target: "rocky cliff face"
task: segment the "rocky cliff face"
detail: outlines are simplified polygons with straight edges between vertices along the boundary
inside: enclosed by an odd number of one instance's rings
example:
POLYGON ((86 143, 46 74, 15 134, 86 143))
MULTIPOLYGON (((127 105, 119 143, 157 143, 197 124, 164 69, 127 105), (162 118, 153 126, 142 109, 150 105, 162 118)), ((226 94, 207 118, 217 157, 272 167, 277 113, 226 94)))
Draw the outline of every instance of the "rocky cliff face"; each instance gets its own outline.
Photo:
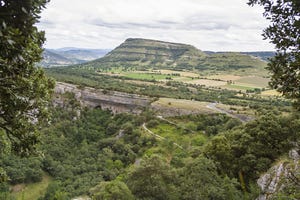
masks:
MULTIPOLYGON (((102 109, 106 109, 110 110, 114 113, 128 112, 135 113, 139 113, 146 107, 151 103, 151 99, 147 97, 134 94, 130 94, 121 92, 111 91, 104 91, 86 87, 87 88, 79 88, 75 85, 70 84, 66 83, 62 83, 58 82, 55 89, 55 94, 63 94, 67 92, 75 93, 75 97, 83 106, 94 107, 101 107, 102 109)), ((63 100, 58 96, 54 100, 54 104, 59 105, 63 104, 63 100)))
POLYGON ((281 197, 284 199, 290 199, 285 195, 289 195, 284 191, 289 187, 295 188, 293 186, 295 185, 300 184, 299 180, 297 180, 300 172, 300 158, 299 151, 298 149, 294 149, 289 152, 289 159, 280 162, 274 166, 266 173, 259 178, 257 182, 260 187, 262 191, 260 195, 256 200, 261 200, 278 199, 280 198, 275 198, 281 193, 286 197, 281 197))

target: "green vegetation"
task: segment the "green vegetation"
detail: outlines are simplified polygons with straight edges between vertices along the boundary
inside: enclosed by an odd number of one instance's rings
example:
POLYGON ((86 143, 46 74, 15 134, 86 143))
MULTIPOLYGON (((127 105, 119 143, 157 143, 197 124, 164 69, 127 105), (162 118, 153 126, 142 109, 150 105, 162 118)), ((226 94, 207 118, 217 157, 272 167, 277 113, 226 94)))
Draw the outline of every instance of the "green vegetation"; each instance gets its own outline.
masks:
POLYGON ((205 59, 204 63, 201 64, 196 67, 196 69, 203 70, 214 70, 218 72, 225 72, 226 74, 231 73, 238 75, 265 75, 267 74, 265 68, 267 66, 266 63, 258 59, 256 59, 247 55, 236 53, 216 53, 218 54, 213 54, 205 59))
MULTIPOLYGON (((266 86, 267 79, 263 77, 263 66, 258 67, 253 70, 254 77, 246 77, 240 76, 247 67, 230 67, 237 70, 235 75, 222 74, 221 70, 232 72, 225 66, 216 73, 216 68, 207 73, 208 77, 201 77, 201 80, 228 84, 224 86, 205 86, 193 83, 199 80, 194 71, 188 71, 189 67, 185 68, 181 73, 174 73, 181 69, 174 68, 160 72, 154 62, 149 69, 144 65, 137 64, 139 57, 135 60, 129 60, 113 65, 97 66, 91 63, 65 68, 54 68, 47 70, 48 74, 59 81, 76 84, 80 87, 88 86, 109 91, 120 91, 153 97, 153 106, 176 109, 187 109, 193 111, 203 111, 203 114, 166 118, 160 118, 148 110, 140 115, 113 115, 101 111, 97 114, 92 111, 83 112, 79 120, 75 120, 71 124, 66 120, 58 120, 47 135, 51 135, 42 149, 47 152, 43 169, 60 182, 52 194, 72 196, 85 195, 93 196, 95 199, 121 197, 123 193, 128 199, 196 199, 253 199, 257 197, 259 190, 255 187, 258 176, 269 169, 276 160, 287 153, 292 146, 288 141, 296 140, 299 131, 298 118, 290 115, 292 103, 280 97, 263 97, 259 94, 266 86), (237 119, 233 119, 223 114, 208 114, 215 112, 208 108, 209 102, 220 102, 219 107, 237 115, 250 115, 259 119, 243 124, 237 119), (192 185, 206 185, 200 189, 195 190, 192 185), (287 121, 293 122, 290 127, 283 127, 287 121), (54 143, 60 147, 52 153, 54 143), (236 90, 228 90, 221 87, 232 87, 236 90), (192 80, 185 83, 180 78, 192 80), (88 166, 80 161, 87 160, 88 166), (73 162, 77 163, 76 167, 71 165, 73 162), (197 173, 189 169, 198 169, 197 173), (163 80, 168 77, 174 80, 163 80), (286 117, 278 117, 283 113, 286 117), (49 133, 56 133, 55 137, 49 133), (93 167, 96 162, 98 167, 93 167), (134 80, 140 80, 137 84, 134 80), (54 160, 58 157, 63 159, 54 160), (76 148, 72 146, 75 142, 76 148), (143 127, 144 122, 147 128, 143 127), (101 133, 105 129, 105 134, 101 133), (132 134, 127 135, 127 131, 132 134)), ((243 62, 234 60, 235 54, 226 54, 226 56, 215 55, 215 63, 222 62, 229 57, 236 63, 243 62)), ((114 53, 125 53, 118 49, 100 62, 114 62, 114 53)), ((126 47, 126 51, 132 51, 132 49, 126 47)), ((63 117, 59 114, 57 118, 63 117)))
POLYGON ((61 109, 59 114, 64 113, 64 118, 57 116, 54 118, 59 120, 50 128, 45 130, 46 132, 41 149, 45 153, 45 157, 43 161, 43 169, 57 180, 61 180, 61 186, 64 192, 72 196, 76 196, 86 194, 90 188, 94 186, 101 181, 109 181, 115 179, 118 175, 124 171, 124 168, 134 162, 137 157, 143 154, 143 149, 152 144, 151 140, 141 136, 139 132, 135 127, 140 124, 134 116, 121 114, 113 117, 109 112, 98 110, 83 111, 79 121, 69 122, 71 116, 67 116, 68 114, 61 109))
POLYGON ((261 88, 266 88, 268 85, 269 79, 267 78, 252 76, 254 77, 242 77, 236 81, 239 85, 239 83, 242 84, 246 84, 254 86, 261 88))
POLYGON ((191 71, 195 70, 201 73, 205 70, 209 71, 226 72, 231 71, 232 73, 252 75, 260 74, 266 74, 266 70, 263 69, 267 66, 265 62, 247 55, 236 53, 220 53, 208 55, 201 51, 190 45, 143 39, 127 39, 127 40, 103 58, 91 62, 78 65, 79 68, 101 70, 122 67, 128 69, 136 68, 136 70, 163 69, 169 69, 181 71, 185 71, 187 70, 191 71), (247 69, 247 72, 243 71, 247 69))
POLYGON ((177 117, 170 118, 166 121, 162 119, 152 120, 147 123, 147 127, 153 132, 165 138, 169 141, 175 142, 186 149, 190 149, 196 146, 201 146, 207 142, 209 136, 216 135, 220 132, 233 128, 233 127, 242 124, 239 120, 230 118, 225 115, 221 114, 213 114, 209 115, 205 114, 200 114, 198 115, 192 115, 177 117))
POLYGON ((176 76, 168 75, 159 74, 151 73, 153 74, 149 73, 137 73, 131 72, 128 72, 124 73, 124 74, 126 78, 142 80, 151 80, 149 81, 153 80, 157 81, 160 80, 164 80, 168 79, 170 80, 176 76))
MULTIPOLYGON (((53 107, 48 103, 53 85, 52 79, 46 78, 43 71, 34 66, 40 59, 44 38, 43 33, 38 31, 34 25, 39 19, 39 15, 47 0, 19 2, 0 0, 0 11, 4 14, 0 21, 0 63, 1 67, 0 88, 0 200, 32 199, 41 200, 65 200, 80 196, 87 196, 97 199, 177 200, 181 199, 252 200, 260 194, 256 184, 258 178, 272 167, 281 163, 284 168, 284 174, 280 176, 280 186, 272 198, 276 199, 287 198, 299 199, 299 161, 292 161, 287 157, 291 149, 299 153, 300 115, 291 109, 291 102, 279 97, 263 97, 259 94, 267 88, 266 62, 238 53, 218 53, 208 55, 192 46, 188 45, 141 39, 128 39, 104 58, 83 64, 64 68, 55 68, 47 70, 47 74, 59 81, 77 84, 79 89, 88 86, 102 90, 106 95, 111 90, 143 95, 153 98, 152 105, 178 110, 183 108, 192 111, 202 111, 202 114, 169 117, 165 118, 147 107, 139 114, 135 115, 128 113, 114 114, 106 109, 82 107, 75 94, 70 93, 60 94, 65 101, 62 106, 53 107), (251 113, 253 120, 248 122, 228 117, 251 113), (42 120, 47 118, 49 110, 52 114, 52 119, 46 123, 42 120), (232 88, 237 90, 227 90, 222 87, 232 88), (215 113, 224 111, 225 114, 215 113), (140 80, 138 84, 133 80, 140 80)), ((279 51, 268 67, 273 73, 271 84, 287 97, 299 101, 299 30, 299 2, 292 0, 282 1, 260 0, 249 0, 251 5, 258 3, 265 6, 265 15, 274 23, 265 32, 265 37, 271 39, 279 51)))
POLYGON ((49 175, 45 175, 41 178, 43 179, 39 182, 33 183, 26 185, 26 187, 20 191, 13 194, 14 197, 15 195, 16 200, 30 200, 37 199, 43 195, 44 195, 48 186, 51 182, 51 177, 47 176, 49 175))
POLYGON ((35 62, 41 61, 42 46, 45 39, 44 32, 39 31, 35 25, 39 19, 39 15, 47 2, 47 0, 27 1, 21 1, 1 0, 0 5, 0 11, 1 15, 0 22, 0 66, 1 70, 0 77, 0 124, 1 144, 0 155, 3 150, 12 151, 21 155, 27 155, 35 151, 35 145, 38 140, 37 128, 41 125, 43 120, 47 118, 47 106, 51 96, 51 91, 54 86, 54 82, 50 79, 46 77, 43 70, 36 67, 35 62))
POLYGON ((253 87, 245 86, 234 84, 230 84, 223 87, 228 88, 230 88, 240 90, 247 90, 245 91, 249 90, 253 90, 256 88, 253 87))
POLYGON ((260 174, 268 169, 272 163, 276 161, 283 153, 287 153, 293 146, 292 141, 296 141, 299 136, 299 120, 298 116, 278 117, 272 114, 267 114, 252 122, 250 122, 245 125, 219 135, 215 137, 206 145, 204 153, 208 158, 216 161, 219 165, 219 170, 230 177, 237 177, 242 174, 244 180, 248 183, 252 180, 256 180, 260 174))
MULTIPOLYGON (((10 178, 10 184, 26 183, 24 193, 18 193, 17 197, 22 196, 35 199, 38 197, 42 200, 57 198, 64 199, 84 195, 91 196, 95 199, 111 199, 115 198, 138 199, 191 199, 199 198, 208 199, 214 198, 221 199, 253 199, 257 194, 257 190, 252 188, 259 174, 267 170, 275 160, 286 153, 292 147, 288 140, 295 141, 300 130, 299 119, 296 115, 285 117, 278 117, 272 114, 261 117, 255 121, 244 124, 223 114, 210 114, 192 115, 167 118, 157 118, 152 111, 145 111, 139 115, 123 114, 112 115, 110 112, 97 109, 82 109, 73 103, 62 108, 52 108, 53 116, 50 126, 42 129, 43 135, 38 150, 44 153, 42 157, 21 158, 9 155, 0 159, 1 163, 10 178), (156 139, 141 128, 144 121, 149 129, 165 139, 156 139), (53 180, 45 179, 44 172, 50 175, 53 180), (27 194, 32 190, 36 191, 31 196, 27 194), (244 182, 240 180, 239 174, 243 175, 244 182), (177 147, 174 142, 178 143, 182 148, 177 147)), ((7 186, 3 186, 0 193, 1 198, 9 199, 10 195, 7 186)), ((74 95, 65 95, 65 98, 71 98, 69 102, 73 102, 74 95)))
POLYGON ((300 88, 299 78, 300 48, 299 41, 300 37, 299 33, 300 29, 300 3, 296 0, 275 1, 269 0, 249 0, 249 5, 253 5, 258 4, 264 7, 264 15, 271 23, 264 31, 264 38, 270 40, 275 46, 277 51, 275 57, 271 59, 267 69, 271 72, 272 76, 270 84, 273 88, 278 90, 281 93, 288 98, 295 99, 297 102, 296 107, 300 109, 300 99, 299 86, 300 88))
POLYGON ((133 82, 127 82, 125 77, 114 77, 97 73, 93 71, 66 67, 68 68, 55 68, 47 69, 47 74, 55 78, 57 81, 66 82, 78 85, 81 87, 87 86, 95 88, 99 88, 107 90, 118 91, 144 95, 152 97, 164 97, 178 99, 183 99, 210 102, 221 102, 226 104, 235 105, 248 106, 252 109, 260 110, 263 109, 274 109, 274 105, 279 109, 284 110, 289 109, 286 107, 291 105, 290 102, 282 98, 262 98, 259 96, 249 95, 246 92, 242 93, 239 91, 229 90, 218 88, 207 88, 203 86, 173 81, 168 81, 165 85, 155 84, 151 85, 147 84, 137 84, 133 82), (242 94, 244 95, 237 95, 242 94))
POLYGON ((126 184, 120 181, 116 180, 108 182, 102 182, 98 185, 90 190, 93 199, 98 200, 108 200, 112 199, 125 200, 134 200, 134 197, 129 189, 126 184))

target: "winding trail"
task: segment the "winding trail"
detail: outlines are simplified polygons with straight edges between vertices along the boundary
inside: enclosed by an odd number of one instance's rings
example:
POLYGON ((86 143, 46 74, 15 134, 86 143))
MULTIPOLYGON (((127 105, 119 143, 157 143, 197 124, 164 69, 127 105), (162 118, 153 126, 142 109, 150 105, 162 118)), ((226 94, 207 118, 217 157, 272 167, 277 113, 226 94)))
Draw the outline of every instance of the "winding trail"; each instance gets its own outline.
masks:
POLYGON ((176 126, 176 127, 181 128, 190 132, 195 133, 195 131, 194 131, 182 126, 180 126, 177 124, 167 119, 162 116, 156 116, 157 118, 170 124, 176 126))
POLYGON ((209 103, 206 107, 213 110, 217 111, 217 112, 225 114, 233 118, 239 119, 241 122, 245 123, 250 121, 251 119, 247 117, 244 117, 233 114, 224 109, 221 109, 216 107, 218 103, 209 103))
MULTIPOLYGON (((154 133, 155 132, 153 132, 146 127, 146 123, 142 123, 144 124, 142 125, 143 129, 151 135, 152 135, 157 138, 163 140, 168 140, 166 138, 154 133)), ((180 148, 180 149, 184 149, 182 146, 176 143, 173 143, 173 145, 174 145, 180 148)))

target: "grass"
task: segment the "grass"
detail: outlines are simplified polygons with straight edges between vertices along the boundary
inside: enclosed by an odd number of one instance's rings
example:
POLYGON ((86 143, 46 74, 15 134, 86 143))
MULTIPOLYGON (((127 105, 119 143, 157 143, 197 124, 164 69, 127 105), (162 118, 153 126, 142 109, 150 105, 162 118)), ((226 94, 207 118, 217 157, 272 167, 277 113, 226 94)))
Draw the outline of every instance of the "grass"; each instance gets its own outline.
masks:
POLYGON ((174 77, 173 79, 174 81, 183 82, 191 81, 194 79, 190 77, 186 77, 182 76, 180 77, 174 77))
POLYGON ((221 109, 223 110, 227 110, 225 111, 230 112, 234 114, 242 114, 250 116, 254 116, 255 115, 255 111, 252 109, 248 107, 239 106, 235 105, 231 105, 221 104, 222 103, 218 104, 217 103, 216 107, 221 109))
POLYGON ((211 79, 216 79, 224 81, 235 81, 241 79, 241 76, 226 74, 226 75, 224 74, 222 75, 215 75, 209 76, 206 78, 211 79))
POLYGON ((190 81, 194 79, 195 78, 199 77, 199 74, 192 72, 187 72, 171 70, 163 70, 143 71, 131 70, 133 71, 122 70, 122 68, 115 68, 117 69, 113 69, 107 70, 103 72, 98 73, 113 76, 123 76, 132 79, 147 81, 151 81, 154 80, 159 81, 163 81, 170 80, 165 78, 172 78, 172 80, 179 81, 179 82, 190 81))
POLYGON ((227 89, 238 90, 252 90, 256 88, 264 88, 268 86, 269 79, 260 76, 255 75, 251 76, 233 74, 229 71, 225 72, 215 71, 214 73, 206 74, 202 73, 203 79, 199 78, 199 74, 192 71, 188 72, 189 71, 180 71, 163 69, 161 70, 157 70, 139 71, 135 69, 127 69, 121 67, 117 68, 113 68, 100 73, 112 76, 121 76, 135 80, 146 81, 167 81, 171 79, 175 81, 181 82, 189 84, 201 85, 205 85, 207 87, 223 87, 227 89), (227 81, 233 81, 234 83, 230 85, 227 85, 227 81))
POLYGON ((227 84, 227 82, 223 81, 212 80, 206 79, 197 79, 190 81, 186 81, 186 83, 200 85, 204 85, 208 87, 216 87, 223 86, 227 84))
POLYGON ((210 109, 206 107, 209 103, 208 102, 204 102, 189 100, 180 99, 166 98, 161 98, 153 103, 151 104, 154 106, 160 106, 172 108, 177 109, 183 109, 192 111, 196 111, 206 113, 210 113, 214 112, 210 109))
POLYGON ((268 90, 261 92, 261 95, 264 96, 281 96, 281 95, 278 91, 274 90, 268 90))
POLYGON ((180 145, 186 148, 189 148, 192 144, 192 146, 196 146, 202 145, 206 142, 207 138, 200 132, 193 133, 185 129, 163 122, 162 122, 158 125, 149 129, 154 132, 154 133, 166 138, 167 139, 180 145))
POLYGON ((199 77, 199 74, 192 72, 181 71, 171 70, 153 70, 156 72, 163 74, 180 74, 181 77, 186 77, 195 78, 199 77))
POLYGON ((14 192, 13 195, 15 196, 16 200, 36 200, 43 195, 44 195, 49 184, 52 180, 48 175, 44 175, 42 181, 37 183, 33 183, 26 185, 25 186, 22 190, 18 192, 14 192))
POLYGON ((168 77, 172 78, 176 76, 171 76, 162 74, 158 74, 152 73, 154 74, 149 73, 145 73, 129 72, 126 72, 122 73, 125 77, 133 79, 146 80, 164 80, 168 77))
POLYGON ((234 84, 230 84, 223 86, 224 88, 229 89, 244 90, 252 90, 256 88, 254 87, 246 86, 234 84))
POLYGON ((268 81, 269 83, 270 79, 256 76, 252 76, 254 77, 242 77, 236 81, 237 83, 235 84, 239 85, 243 85, 247 86, 247 85, 255 87, 263 88, 268 86, 268 81))

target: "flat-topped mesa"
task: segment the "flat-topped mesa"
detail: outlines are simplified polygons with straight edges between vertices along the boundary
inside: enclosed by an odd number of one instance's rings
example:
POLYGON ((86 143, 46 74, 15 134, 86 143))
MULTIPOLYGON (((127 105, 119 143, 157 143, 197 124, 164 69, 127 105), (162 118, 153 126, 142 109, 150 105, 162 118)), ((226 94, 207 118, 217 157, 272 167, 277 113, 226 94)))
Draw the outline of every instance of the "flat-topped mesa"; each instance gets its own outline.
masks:
POLYGON ((171 47, 176 48, 192 48, 196 49, 194 46, 186 44, 180 43, 169 42, 157 40, 148 39, 138 38, 129 38, 125 40, 126 41, 119 46, 126 45, 137 45, 142 47, 144 43, 145 47, 153 46, 156 47, 160 47, 164 48, 165 47, 166 49, 170 49, 171 47))
POLYGON ((138 66, 167 67, 171 68, 177 66, 183 66, 192 65, 196 64, 195 60, 204 59, 207 55, 203 52, 191 45, 154 40, 135 38, 130 38, 109 53, 104 57, 95 61, 101 63, 105 64, 106 66, 119 65, 124 65, 129 64, 132 66, 138 66))
POLYGON ((212 70, 223 71, 249 68, 262 70, 266 67, 266 63, 253 57, 239 53, 217 53, 209 55, 191 45, 178 43, 167 42, 149 39, 133 38, 129 38, 102 58, 81 65, 79 66, 88 68, 92 67, 95 69, 105 69, 118 67, 129 68, 136 70, 165 69, 171 69, 185 71, 193 71, 212 70))

